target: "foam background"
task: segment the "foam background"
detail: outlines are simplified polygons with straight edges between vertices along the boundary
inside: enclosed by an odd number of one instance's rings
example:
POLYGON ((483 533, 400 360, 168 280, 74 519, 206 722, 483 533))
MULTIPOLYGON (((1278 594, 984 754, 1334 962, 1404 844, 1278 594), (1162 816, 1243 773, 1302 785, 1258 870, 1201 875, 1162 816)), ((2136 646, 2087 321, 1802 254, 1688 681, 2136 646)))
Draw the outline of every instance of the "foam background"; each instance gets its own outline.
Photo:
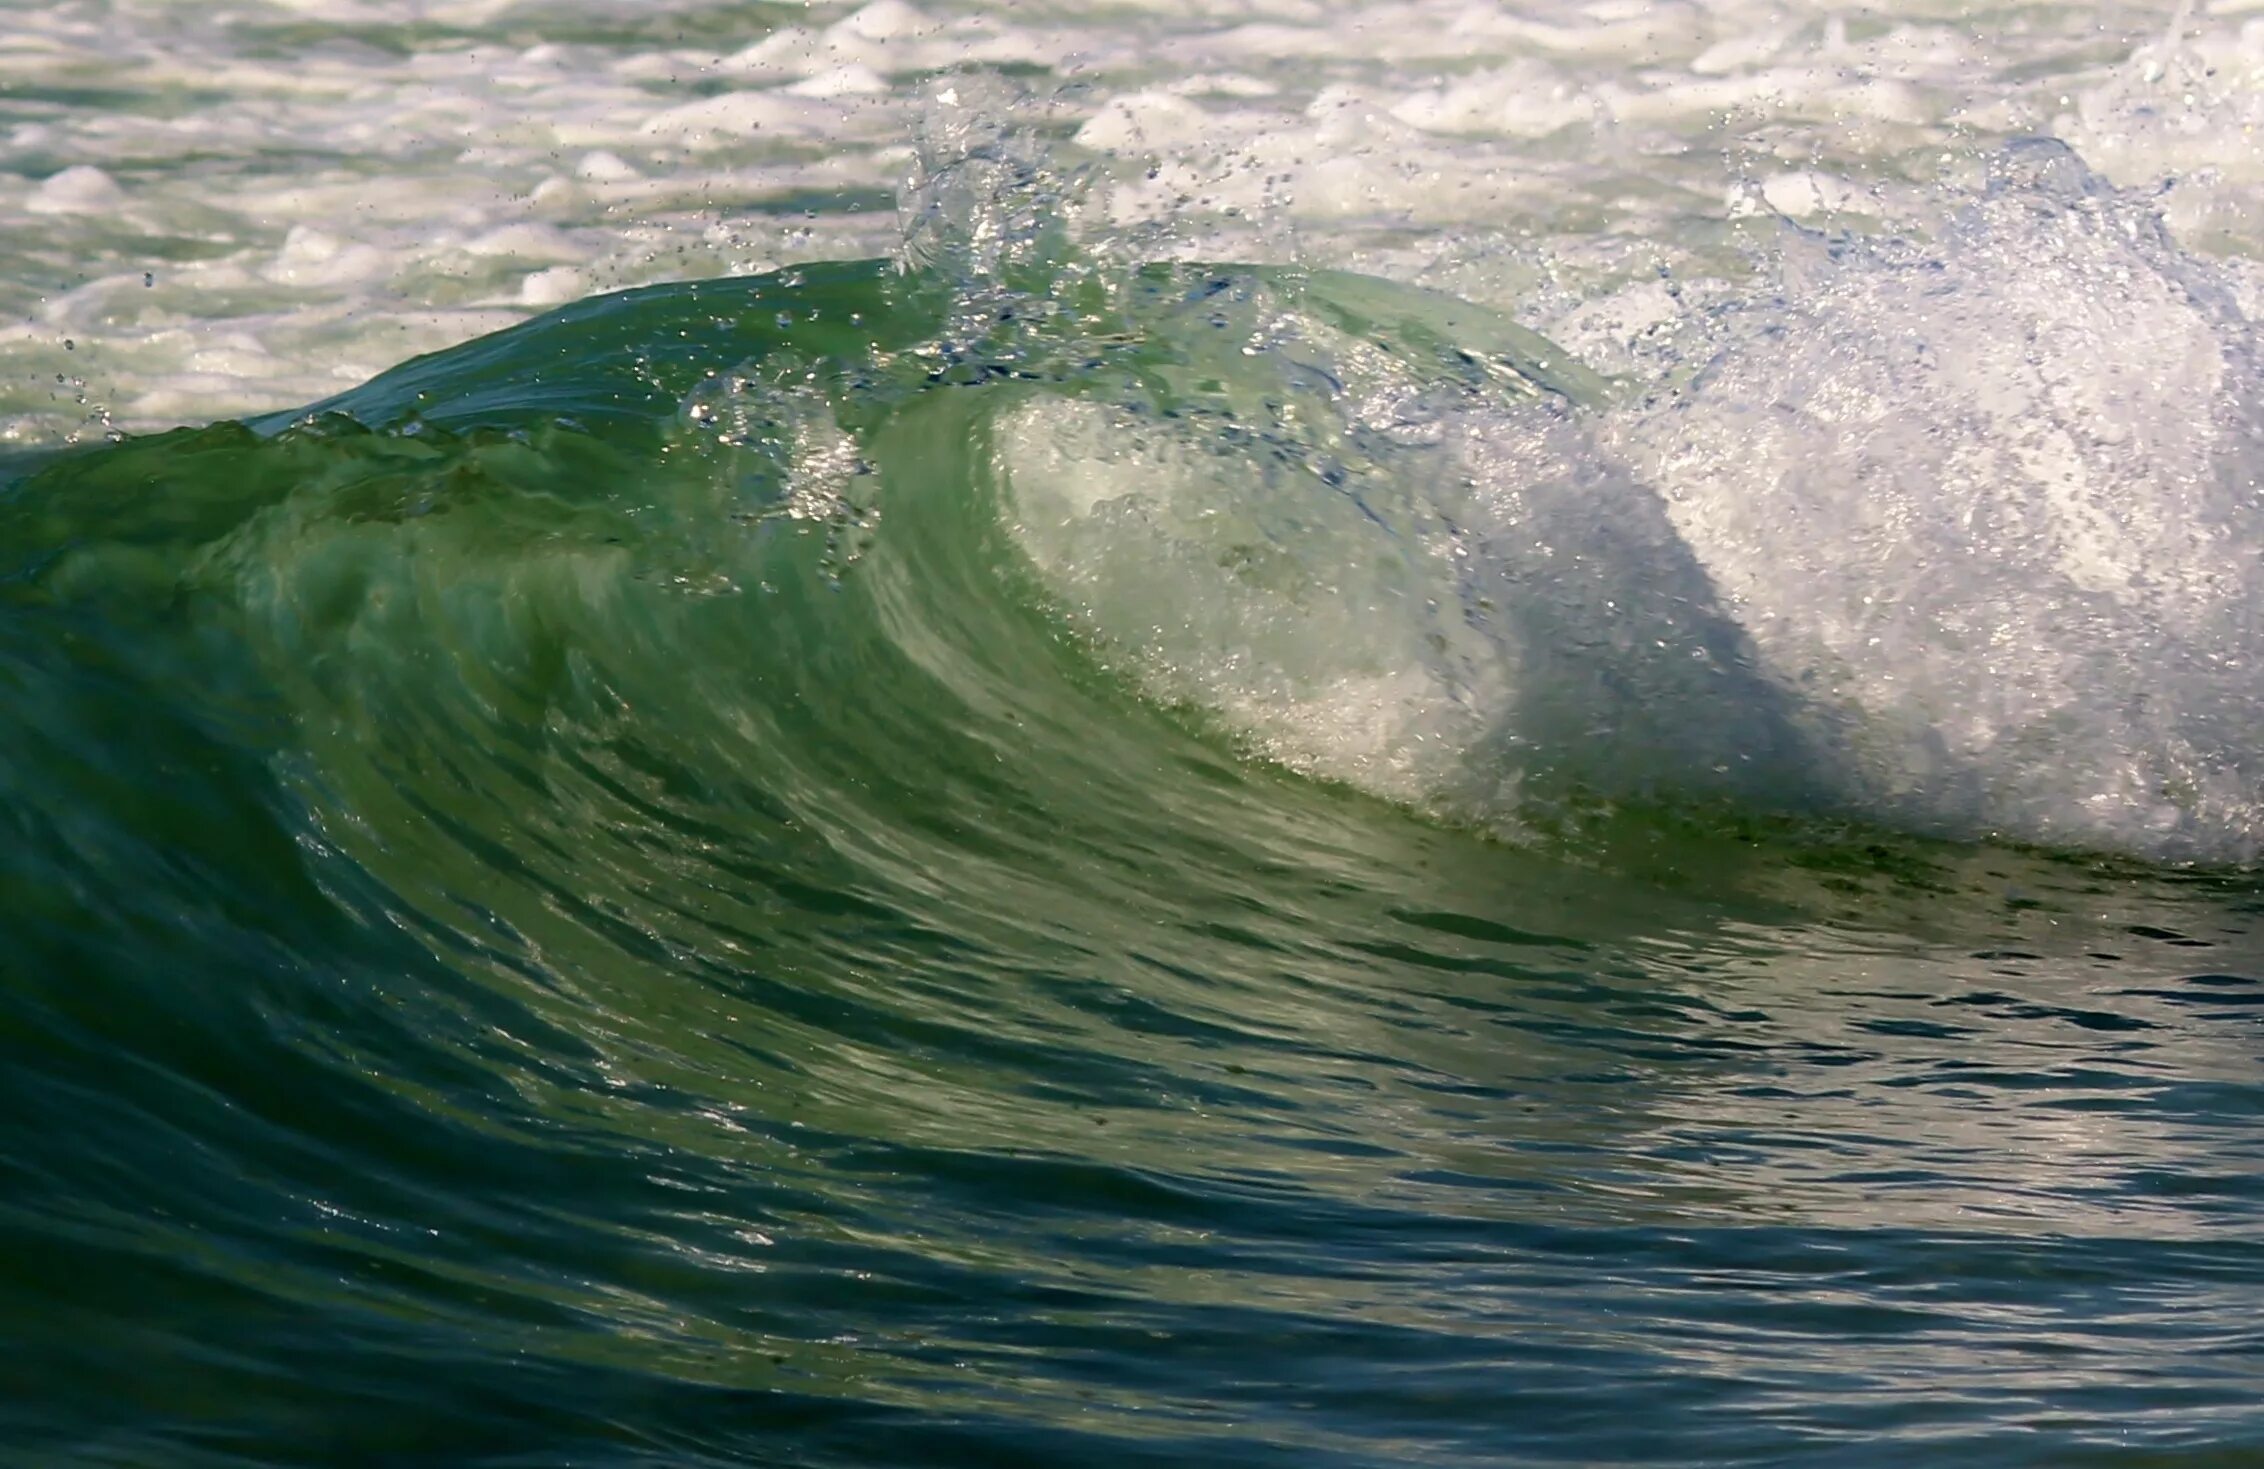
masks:
POLYGON ((1855 9, 1832 4, 1258 0, 1254 3, 656 3, 623 9, 575 0, 238 0, 191 8, 155 0, 0 5, 0 441, 31 442, 268 409, 323 394, 398 361, 598 290, 891 248, 894 198, 935 73, 964 66, 1011 70, 1053 101, 1053 132, 1122 165, 1103 202, 1108 225, 1152 251, 1353 266, 1508 305, 1605 367, 1628 367, 1746 277, 1771 210, 1821 224, 1875 225, 1924 214, 2006 137, 2048 131, 2124 186, 2171 184, 2163 207, 2186 244, 2215 254, 2256 255, 2264 177, 2264 4, 1947 7, 1921 0, 1855 9))

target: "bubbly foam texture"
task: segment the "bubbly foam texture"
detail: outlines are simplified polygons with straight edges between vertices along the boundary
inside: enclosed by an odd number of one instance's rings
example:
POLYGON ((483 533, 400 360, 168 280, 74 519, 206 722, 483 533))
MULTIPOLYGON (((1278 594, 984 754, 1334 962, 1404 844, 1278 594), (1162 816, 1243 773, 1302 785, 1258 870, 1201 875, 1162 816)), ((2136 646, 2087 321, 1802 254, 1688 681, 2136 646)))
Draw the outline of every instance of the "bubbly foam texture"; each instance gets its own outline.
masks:
POLYGON ((1787 240, 1777 291, 1749 306, 1703 374, 1664 404, 1615 417, 1602 437, 1663 498, 1669 519, 1699 561, 1849 803, 1932 828, 2192 855, 2252 856, 2264 831, 2264 684, 2257 681, 2264 535, 2264 345, 2226 275, 2172 245, 2147 202, 2110 191, 2056 142, 2015 147, 1982 192, 1949 208, 1928 239, 1787 240))
POLYGON ((2127 187, 2176 176, 2164 208, 2189 247, 2256 255, 2263 184, 2264 15, 2251 2, 1977 12, 1962 20, 1910 0, 1850 13, 1817 0, 1662 4, 1596 0, 1274 0, 1063 4, 672 0, 621 8, 574 0, 240 0, 215 8, 136 0, 8 1, 0 18, 0 438, 22 442, 265 411, 321 396, 393 363, 600 289, 894 249, 893 196, 941 69, 1015 68, 1062 108, 1058 131, 1117 165, 1094 207, 1147 252, 1349 266, 1594 323, 1626 314, 1595 304, 1654 281, 1662 264, 1692 293, 1747 269, 1724 225, 1755 202, 1814 221, 1905 216, 2001 136, 2054 132, 2127 187))

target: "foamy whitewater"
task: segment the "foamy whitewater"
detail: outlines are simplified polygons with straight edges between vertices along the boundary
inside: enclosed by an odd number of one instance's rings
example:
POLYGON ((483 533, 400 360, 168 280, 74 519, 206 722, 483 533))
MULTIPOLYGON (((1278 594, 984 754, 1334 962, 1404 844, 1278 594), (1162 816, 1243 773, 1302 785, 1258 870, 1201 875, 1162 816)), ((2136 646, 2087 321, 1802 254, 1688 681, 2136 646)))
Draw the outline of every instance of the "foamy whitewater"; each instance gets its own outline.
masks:
MULTIPOLYGON (((1632 3, 655 5, 310 3, 13 5, 0 29, 0 437, 27 448, 277 408, 331 394, 399 361, 610 288, 874 254, 952 273, 970 321, 1141 259, 1216 260, 1357 273, 1419 288, 1395 306, 1486 366, 1465 379, 1395 357, 1324 304, 1363 287, 1243 283, 1177 324, 1188 380, 1227 382, 1240 438, 1138 401, 1036 401, 1008 412, 988 440, 1019 544, 1104 657, 1281 764, 1514 835, 1579 793, 1746 802, 1874 819, 1926 833, 2238 861, 2264 851, 2264 489, 2264 3, 1951 8, 1632 3), (1014 285, 1036 250, 1057 274, 1014 285)), ((855 447, 812 419, 803 494, 820 501, 855 447)))

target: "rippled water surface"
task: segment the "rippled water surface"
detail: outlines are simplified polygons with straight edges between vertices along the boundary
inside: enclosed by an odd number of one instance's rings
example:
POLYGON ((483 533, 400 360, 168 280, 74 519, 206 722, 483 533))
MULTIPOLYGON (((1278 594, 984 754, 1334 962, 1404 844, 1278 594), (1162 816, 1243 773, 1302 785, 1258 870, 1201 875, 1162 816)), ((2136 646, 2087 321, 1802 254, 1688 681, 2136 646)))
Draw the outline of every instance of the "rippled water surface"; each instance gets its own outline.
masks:
POLYGON ((2264 1455, 2264 738, 2264 333, 2258 332, 2264 17, 2254 6, 1142 5, 87 4, 0 7, 0 1459, 29 1465, 1490 1464, 2240 1465, 2264 1455))

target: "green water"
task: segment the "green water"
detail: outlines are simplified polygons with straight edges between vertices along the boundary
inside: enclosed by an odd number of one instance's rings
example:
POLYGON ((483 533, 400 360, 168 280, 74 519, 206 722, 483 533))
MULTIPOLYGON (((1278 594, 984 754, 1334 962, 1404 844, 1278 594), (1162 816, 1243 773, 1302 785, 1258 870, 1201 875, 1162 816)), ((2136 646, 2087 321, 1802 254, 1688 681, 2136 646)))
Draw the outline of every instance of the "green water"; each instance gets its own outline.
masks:
MULTIPOLYGON (((0 470, 0 1345, 0 1442, 20 1465, 2244 1464, 2264 1455, 2261 890, 2248 876, 1900 837, 1845 814, 1699 782, 1614 792, 1569 756, 1508 826, 1318 778, 1113 632, 1123 581, 1049 577, 990 452, 1010 414, 1148 414, 1345 492, 1299 525, 1326 546, 1413 513, 1357 488, 1381 449, 1297 413, 1296 384, 1205 335, 1233 299, 1368 341, 1428 384, 1574 414, 1611 390, 1482 312, 1352 279, 1178 269, 1060 282, 1037 319, 871 264, 604 297, 397 371, 310 413, 162 435, 0 470)), ((1212 563, 1325 621, 1354 564, 1321 562, 1262 513, 1212 563)), ((1402 595, 1408 564, 1378 562, 1369 596, 1402 595)))

